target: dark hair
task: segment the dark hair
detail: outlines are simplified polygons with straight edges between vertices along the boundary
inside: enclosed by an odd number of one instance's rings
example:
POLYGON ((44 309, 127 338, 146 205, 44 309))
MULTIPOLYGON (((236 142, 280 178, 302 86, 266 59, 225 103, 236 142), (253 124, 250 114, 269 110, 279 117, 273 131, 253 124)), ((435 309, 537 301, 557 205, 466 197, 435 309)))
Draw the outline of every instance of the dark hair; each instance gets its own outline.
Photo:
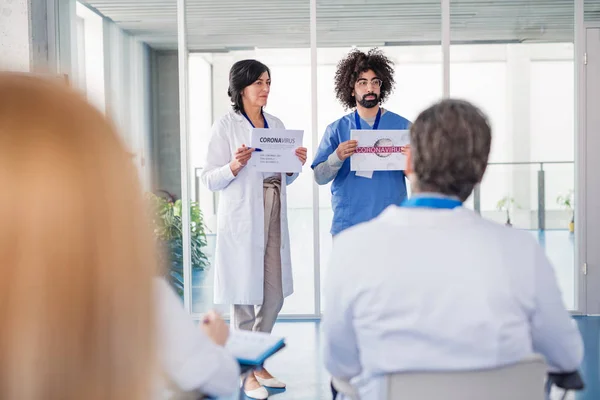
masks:
POLYGON ((268 67, 264 64, 256 60, 249 59, 236 62, 230 69, 229 78, 229 85, 227 93, 231 100, 233 109, 238 112, 244 111, 242 96, 242 91, 248 86, 256 82, 264 72, 268 72, 270 78, 271 73, 268 67))
POLYGON ((464 201, 469 197, 473 189, 482 179, 486 169, 491 145, 491 129, 486 115, 478 108, 467 101, 449 99, 438 102, 421 113, 411 127, 410 135, 412 166, 415 176, 415 188, 422 192, 435 192, 455 196, 464 201))
POLYGON ((370 50, 367 54, 357 49, 352 50, 347 56, 338 63, 335 78, 335 87, 336 97, 346 109, 356 107, 356 100, 353 94, 355 84, 361 73, 371 70, 382 80, 382 85, 380 89, 380 103, 384 102, 393 90, 395 85, 393 64, 391 60, 385 56, 381 50, 375 48, 370 50))

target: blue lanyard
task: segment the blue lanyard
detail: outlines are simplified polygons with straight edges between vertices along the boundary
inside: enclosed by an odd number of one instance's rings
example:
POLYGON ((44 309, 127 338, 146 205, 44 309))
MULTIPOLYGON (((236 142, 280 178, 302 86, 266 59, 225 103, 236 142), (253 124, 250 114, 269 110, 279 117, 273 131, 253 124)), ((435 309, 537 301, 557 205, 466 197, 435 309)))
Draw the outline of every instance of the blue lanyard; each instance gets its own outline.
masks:
POLYGON ((407 199, 401 203, 402 207, 417 208, 426 207, 424 208, 445 209, 453 209, 462 206, 462 202, 458 200, 449 198, 437 197, 414 197, 407 199))
MULTIPOLYGON (((257 128, 255 126, 244 111, 242 111, 242 115, 246 118, 253 128, 257 128)), ((269 129, 268 123, 265 117, 263 112, 261 110, 261 114, 263 118, 264 122, 264 127, 265 129, 269 129)))
MULTIPOLYGON (((379 108, 377 113, 375 121, 374 120, 373 130, 377 130, 378 128, 381 116, 381 108, 379 108)), ((355 117, 356 129, 361 129, 360 117, 357 111, 355 111, 354 115, 355 117)))

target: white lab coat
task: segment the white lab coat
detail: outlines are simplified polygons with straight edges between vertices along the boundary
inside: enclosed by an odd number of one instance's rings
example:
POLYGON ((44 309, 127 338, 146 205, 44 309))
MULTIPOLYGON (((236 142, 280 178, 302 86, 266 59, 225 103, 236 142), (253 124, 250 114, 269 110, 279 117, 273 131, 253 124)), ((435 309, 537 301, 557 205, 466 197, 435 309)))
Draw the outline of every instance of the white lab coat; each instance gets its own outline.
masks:
MULTIPOLYGON (((215 304, 234 304, 259 305, 263 303, 264 267, 264 255, 265 251, 264 228, 263 175, 247 165, 234 177, 229 165, 236 150, 244 144, 249 147, 252 127, 242 114, 231 111, 213 124, 204 167, 201 174, 202 181, 210 191, 220 191, 216 240, 214 298, 215 304)), ((282 285, 284 298, 293 293, 293 284, 287 215, 286 184, 293 182, 297 175, 288 176, 284 172, 281 187, 281 255, 282 285)), ((283 123, 277 118, 265 112, 265 117, 270 128, 284 129, 283 123)))
POLYGON ((350 379, 358 387, 362 400, 385 398, 382 376, 388 373, 406 371, 453 370, 487 368, 515 362, 535 352, 543 355, 552 370, 571 371, 577 369, 582 360, 583 348, 579 331, 564 306, 553 269, 543 251, 529 232, 505 227, 482 218, 473 211, 460 207, 452 210, 444 209, 409 208, 390 206, 375 219, 342 232, 334 241, 330 265, 324 285, 325 308, 322 326, 324 333, 324 356, 326 367, 334 377, 350 379))
MULTIPOLYGON (((224 348, 214 343, 192 320, 185 310, 179 298, 164 279, 155 278, 154 287, 157 316, 157 326, 159 343, 158 352, 161 370, 165 377, 181 391, 188 392, 196 390, 206 395, 217 396, 227 396, 237 393, 239 385, 240 370, 237 360, 224 348)), ((167 383, 162 379, 157 387, 156 399, 164 399, 167 389, 167 383)))

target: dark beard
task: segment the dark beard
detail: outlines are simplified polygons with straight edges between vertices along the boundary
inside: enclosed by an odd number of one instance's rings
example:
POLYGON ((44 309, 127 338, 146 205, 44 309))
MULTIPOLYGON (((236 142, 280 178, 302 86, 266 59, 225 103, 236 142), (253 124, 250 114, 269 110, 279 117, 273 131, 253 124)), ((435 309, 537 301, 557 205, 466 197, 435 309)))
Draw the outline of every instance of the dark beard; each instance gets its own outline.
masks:
POLYGON ((379 97, 376 93, 370 93, 366 95, 362 97, 363 98, 357 102, 362 106, 362 107, 370 109, 378 105, 379 103, 379 97), (370 99, 368 100, 364 98, 370 95, 375 96, 375 99, 370 99))

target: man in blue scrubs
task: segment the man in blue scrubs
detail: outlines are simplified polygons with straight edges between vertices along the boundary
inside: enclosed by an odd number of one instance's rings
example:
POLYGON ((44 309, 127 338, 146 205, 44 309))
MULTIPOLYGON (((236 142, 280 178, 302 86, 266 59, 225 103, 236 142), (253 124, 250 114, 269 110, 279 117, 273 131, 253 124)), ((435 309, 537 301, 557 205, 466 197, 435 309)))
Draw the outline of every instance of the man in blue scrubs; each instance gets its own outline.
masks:
POLYGON ((406 197, 406 183, 404 171, 377 171, 370 173, 350 171, 350 158, 357 148, 357 140, 350 140, 350 130, 355 129, 376 129, 399 130, 409 129, 410 122, 403 117, 380 107, 395 87, 393 64, 379 49, 372 49, 367 54, 355 49, 339 62, 335 78, 336 96, 345 108, 354 110, 328 126, 320 144, 312 166, 316 182, 321 186, 333 180, 331 187, 332 197, 333 218, 331 234, 335 236, 345 229, 362 222, 370 220, 378 215, 388 206, 392 204, 399 205, 406 197))

